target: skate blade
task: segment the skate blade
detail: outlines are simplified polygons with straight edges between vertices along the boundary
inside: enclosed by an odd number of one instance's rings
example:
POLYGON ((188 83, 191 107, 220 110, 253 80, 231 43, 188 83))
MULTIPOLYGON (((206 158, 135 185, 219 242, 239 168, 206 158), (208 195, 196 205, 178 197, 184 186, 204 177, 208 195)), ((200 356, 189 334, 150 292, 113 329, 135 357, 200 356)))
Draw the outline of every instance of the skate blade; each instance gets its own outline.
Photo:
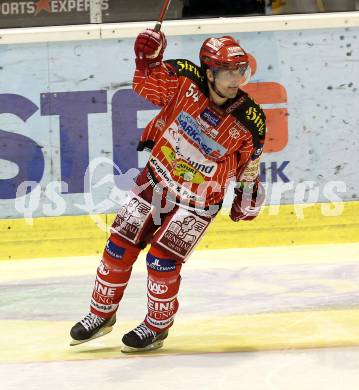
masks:
POLYGON ((139 353, 143 352, 152 351, 160 348, 163 346, 164 342, 162 339, 151 344, 146 347, 142 348, 136 348, 127 346, 123 344, 121 348, 121 352, 126 353, 139 353))
POLYGON ((85 340, 79 340, 71 339, 70 346, 74 346, 91 341, 92 340, 103 336, 111 332, 113 328, 112 326, 104 329, 95 334, 90 338, 85 340))

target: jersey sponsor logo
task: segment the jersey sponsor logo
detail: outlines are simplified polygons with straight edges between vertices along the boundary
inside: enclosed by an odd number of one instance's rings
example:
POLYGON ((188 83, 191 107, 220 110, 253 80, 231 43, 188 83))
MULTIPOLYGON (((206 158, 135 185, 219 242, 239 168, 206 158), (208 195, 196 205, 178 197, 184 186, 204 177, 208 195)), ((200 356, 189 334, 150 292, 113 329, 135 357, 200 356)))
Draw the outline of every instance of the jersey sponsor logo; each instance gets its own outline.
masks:
POLYGON ((211 157, 216 158, 223 157, 227 151, 223 146, 217 143, 212 139, 205 135, 197 126, 198 126, 197 122, 192 116, 185 112, 181 112, 177 118, 180 126, 179 128, 199 147, 202 152, 211 157))
POLYGON ((162 179, 170 190, 176 193, 184 199, 202 204, 206 201, 204 198, 190 191, 186 188, 175 181, 172 178, 166 167, 157 159, 152 156, 149 161, 151 166, 154 170, 162 179))
POLYGON ((125 251, 125 249, 121 247, 118 246, 110 240, 108 240, 106 244, 105 251, 112 257, 117 258, 115 259, 120 259, 122 258, 125 251))
MULTIPOLYGON (((263 152, 266 153, 274 153, 282 150, 288 145, 288 122, 289 114, 287 105, 288 101, 287 91, 284 85, 282 85, 276 82, 266 81, 259 82, 252 82, 240 88, 245 92, 255 101, 261 102, 261 105, 271 105, 266 108, 262 107, 266 117, 266 126, 270 136, 266 140, 263 152)), ((252 77, 256 74, 257 62, 255 58, 249 54, 249 59, 252 77)), ((262 66, 265 64, 258 64, 258 65, 262 66)))
POLYGON ((217 116, 207 108, 200 114, 200 117, 212 126, 217 127, 220 121, 220 118, 217 116))
POLYGON ((180 136, 178 132, 178 128, 176 123, 174 122, 168 130, 164 133, 164 137, 170 144, 174 148, 177 158, 183 159, 187 163, 200 172, 205 176, 209 177, 213 177, 217 169, 217 163, 209 160, 205 159, 202 153, 198 149, 188 142, 185 138, 180 136))
POLYGON ((200 162, 192 161, 190 157, 189 158, 188 156, 186 161, 193 167, 197 170, 203 173, 207 176, 213 176, 214 172, 212 171, 217 168, 217 164, 205 164, 200 162))
POLYGON ((206 122, 199 116, 196 119, 199 126, 201 130, 202 131, 206 134, 210 136, 212 139, 216 138, 219 133, 216 129, 213 128, 210 124, 206 122))
POLYGON ((231 113, 236 109, 246 100, 246 96, 243 96, 241 97, 228 107, 225 111, 226 114, 230 114, 231 113))
POLYGON ((203 81, 204 80, 204 76, 199 72, 199 68, 188 61, 186 60, 177 60, 176 62, 179 68, 179 72, 186 70, 192 73, 203 81))
POLYGON ((205 133, 209 133, 211 128, 212 128, 209 123, 205 121, 204 121, 199 115, 196 119, 199 126, 200 126, 201 130, 205 132, 205 133))
POLYGON ((171 189, 173 186, 173 181, 170 174, 164 165, 157 159, 153 157, 149 159, 149 161, 152 167, 153 167, 155 171, 166 183, 171 189))
POLYGON ((162 152, 165 156, 167 160, 171 165, 173 169, 172 173, 176 176, 182 177, 186 181, 190 181, 196 184, 204 183, 205 179, 196 169, 186 162, 182 160, 177 160, 175 152, 170 148, 166 146, 162 146, 161 149, 162 152))
POLYGON ((159 259, 148 253, 147 256, 146 263, 148 268, 152 269, 159 272, 170 272, 175 270, 176 268, 176 264, 174 260, 159 259))
POLYGON ((148 288, 152 293, 157 294, 159 295, 164 294, 168 291, 168 287, 167 285, 162 283, 158 283, 148 278, 148 288))
POLYGON ((261 112, 255 107, 251 106, 247 111, 246 109, 246 118, 251 121, 256 125, 258 132, 261 136, 264 135, 265 127, 265 122, 261 112))

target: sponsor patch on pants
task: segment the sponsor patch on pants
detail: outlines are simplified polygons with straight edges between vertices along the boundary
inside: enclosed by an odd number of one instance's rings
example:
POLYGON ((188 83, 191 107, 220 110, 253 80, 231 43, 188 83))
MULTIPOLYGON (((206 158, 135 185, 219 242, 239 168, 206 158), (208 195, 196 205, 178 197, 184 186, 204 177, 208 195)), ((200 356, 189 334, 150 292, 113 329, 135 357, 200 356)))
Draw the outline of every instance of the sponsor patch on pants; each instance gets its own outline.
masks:
POLYGON ((120 247, 113 242, 109 239, 106 244, 105 251, 112 257, 116 259, 122 259, 123 255, 125 251, 125 248, 120 247))
POLYGON ((176 268, 176 263, 174 260, 164 259, 160 259, 155 257, 150 253, 148 253, 146 259, 146 263, 148 268, 152 269, 159 272, 171 272, 175 270, 176 268))
POLYGON ((178 210, 164 227, 160 229, 159 236, 155 242, 183 260, 189 255, 194 248, 208 226, 210 222, 187 210, 179 209, 178 210))
POLYGON ((139 240, 142 231, 146 223, 150 217, 153 206, 149 203, 140 197, 134 194, 135 193, 130 193, 129 199, 119 210, 113 225, 112 226, 111 231, 125 238, 132 243, 137 244, 139 240))

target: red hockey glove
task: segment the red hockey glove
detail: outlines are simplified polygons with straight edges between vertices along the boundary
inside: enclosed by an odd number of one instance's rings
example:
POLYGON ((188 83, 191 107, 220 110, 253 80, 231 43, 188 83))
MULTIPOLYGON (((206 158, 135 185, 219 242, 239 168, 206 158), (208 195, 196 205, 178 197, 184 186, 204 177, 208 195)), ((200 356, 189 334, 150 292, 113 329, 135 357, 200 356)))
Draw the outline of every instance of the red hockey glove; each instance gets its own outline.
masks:
POLYGON ((259 181, 253 185, 255 186, 243 186, 234 190, 236 195, 233 201, 230 213, 230 218, 236 222, 242 220, 248 221, 254 219, 259 213, 262 205, 265 199, 265 190, 262 184, 259 181))
POLYGON ((136 66, 138 69, 145 70, 159 65, 162 60, 164 51, 167 45, 166 39, 164 35, 161 31, 157 32, 151 29, 147 29, 138 35, 135 42, 134 47, 135 52, 136 56, 136 66))

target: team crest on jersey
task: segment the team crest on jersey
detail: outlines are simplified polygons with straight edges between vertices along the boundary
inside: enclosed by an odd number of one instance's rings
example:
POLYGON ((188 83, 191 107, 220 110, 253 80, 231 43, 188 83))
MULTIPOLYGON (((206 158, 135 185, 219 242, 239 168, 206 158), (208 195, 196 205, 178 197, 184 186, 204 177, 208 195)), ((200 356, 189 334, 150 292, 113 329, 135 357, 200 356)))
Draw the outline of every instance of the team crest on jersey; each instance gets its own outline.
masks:
POLYGON ((233 139, 237 139, 241 136, 240 135, 239 131, 235 128, 234 127, 229 130, 229 134, 233 139))

